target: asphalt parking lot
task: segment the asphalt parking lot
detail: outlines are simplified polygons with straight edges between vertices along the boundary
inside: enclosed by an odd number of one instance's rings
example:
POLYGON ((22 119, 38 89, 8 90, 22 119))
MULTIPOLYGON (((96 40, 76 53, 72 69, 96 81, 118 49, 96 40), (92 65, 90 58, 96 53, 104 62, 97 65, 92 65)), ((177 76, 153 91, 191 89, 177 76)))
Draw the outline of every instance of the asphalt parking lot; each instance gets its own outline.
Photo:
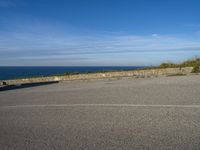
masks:
POLYGON ((165 149, 170 150, 174 149, 181 150, 196 150, 200 149, 200 75, 192 75, 194 76, 171 77, 163 77, 143 79, 131 79, 109 80, 61 82, 59 83, 0 92, 0 150, 24 150, 28 149, 39 150, 76 150, 80 149, 89 150, 118 150, 149 149, 156 150, 165 149))

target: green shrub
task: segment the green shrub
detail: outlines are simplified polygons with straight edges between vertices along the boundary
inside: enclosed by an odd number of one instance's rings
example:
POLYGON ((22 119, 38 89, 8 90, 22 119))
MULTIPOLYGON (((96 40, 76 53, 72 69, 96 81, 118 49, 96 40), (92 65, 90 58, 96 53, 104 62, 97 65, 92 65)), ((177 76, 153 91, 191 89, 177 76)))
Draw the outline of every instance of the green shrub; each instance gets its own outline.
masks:
POLYGON ((200 58, 195 58, 193 59, 192 59, 185 61, 184 62, 179 64, 169 63, 163 63, 158 67, 161 68, 174 68, 181 67, 179 68, 184 67, 193 67, 194 72, 200 72, 199 70, 200 62, 200 58))
POLYGON ((169 63, 163 63, 158 67, 163 68, 175 68, 179 66, 177 64, 169 63))
POLYGON ((184 67, 195 67, 199 65, 200 65, 200 58, 196 58, 194 59, 188 60, 182 63, 181 66, 184 67))
POLYGON ((197 65, 193 67, 192 73, 199 73, 200 71, 200 65, 197 65))

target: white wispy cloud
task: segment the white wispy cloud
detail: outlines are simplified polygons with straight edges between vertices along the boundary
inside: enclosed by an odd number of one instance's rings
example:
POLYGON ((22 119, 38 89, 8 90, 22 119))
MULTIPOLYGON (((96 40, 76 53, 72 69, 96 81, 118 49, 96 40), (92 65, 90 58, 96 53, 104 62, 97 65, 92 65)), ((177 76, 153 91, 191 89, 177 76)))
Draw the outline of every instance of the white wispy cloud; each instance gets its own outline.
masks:
POLYGON ((162 52, 164 56, 169 56, 172 58, 179 53, 186 54, 194 54, 192 55, 200 54, 200 39, 195 38, 191 37, 184 37, 172 35, 162 35, 158 34, 144 35, 131 35, 122 33, 120 34, 113 34, 102 32, 102 35, 100 32, 96 33, 95 32, 79 33, 75 32, 72 30, 53 26, 41 25, 37 26, 31 25, 26 25, 19 28, 15 31, 9 32, 1 31, 0 36, 0 63, 5 63, 6 60, 20 61, 23 62, 26 60, 31 62, 38 61, 44 64, 44 60, 48 61, 53 60, 58 63, 62 60, 64 64, 86 64, 86 65, 91 63, 95 64, 106 63, 111 64, 115 64, 117 60, 122 62, 126 62, 124 65, 134 61, 130 59, 132 58, 139 63, 141 59, 142 60, 146 59, 147 64, 150 57, 158 59, 162 52), (136 56, 140 57, 140 60, 134 57, 136 56))

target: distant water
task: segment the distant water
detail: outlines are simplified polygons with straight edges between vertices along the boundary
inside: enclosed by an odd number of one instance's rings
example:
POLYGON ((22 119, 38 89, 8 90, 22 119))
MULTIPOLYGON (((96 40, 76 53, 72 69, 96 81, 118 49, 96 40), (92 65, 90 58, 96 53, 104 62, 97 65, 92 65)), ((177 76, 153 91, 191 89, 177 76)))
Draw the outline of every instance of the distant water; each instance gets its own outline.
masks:
POLYGON ((93 67, 0 67, 0 80, 14 79, 19 78, 31 77, 36 76, 49 76, 58 74, 71 73, 83 73, 92 72, 109 71, 128 70, 132 70, 140 68, 144 68, 143 67, 133 66, 105 66, 97 66, 93 67))

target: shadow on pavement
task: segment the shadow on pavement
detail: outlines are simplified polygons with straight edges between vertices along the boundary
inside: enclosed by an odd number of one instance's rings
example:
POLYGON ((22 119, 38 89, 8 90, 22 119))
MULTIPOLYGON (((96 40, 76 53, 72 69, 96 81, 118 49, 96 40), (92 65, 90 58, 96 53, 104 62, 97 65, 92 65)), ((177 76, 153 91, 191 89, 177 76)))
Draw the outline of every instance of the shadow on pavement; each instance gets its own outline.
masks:
POLYGON ((38 86, 41 86, 50 84, 59 83, 59 81, 51 81, 49 82, 42 82, 32 83, 28 83, 17 85, 8 85, 1 87, 0 86, 0 91, 14 90, 17 89, 26 88, 38 86))

